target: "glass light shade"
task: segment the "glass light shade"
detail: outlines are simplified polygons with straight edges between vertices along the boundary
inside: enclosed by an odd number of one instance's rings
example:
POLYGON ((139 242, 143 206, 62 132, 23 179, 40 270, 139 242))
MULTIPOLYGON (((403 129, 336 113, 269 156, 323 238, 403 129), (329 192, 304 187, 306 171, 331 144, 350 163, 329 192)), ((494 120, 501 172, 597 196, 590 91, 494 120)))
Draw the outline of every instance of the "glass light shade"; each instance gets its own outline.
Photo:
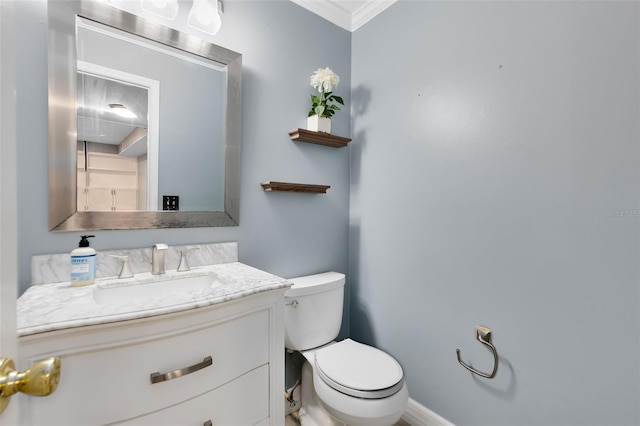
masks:
POLYGON ((198 30, 209 34, 214 35, 218 32, 222 25, 220 14, 218 10, 218 0, 194 0, 193 5, 188 16, 188 25, 198 30))
POLYGON ((145 11, 165 19, 173 20, 177 15, 179 6, 178 4, 178 0, 141 0, 141 8, 145 11))
POLYGON ((135 118, 138 116, 123 105, 121 104, 109 104, 110 111, 122 117, 127 118, 135 118))

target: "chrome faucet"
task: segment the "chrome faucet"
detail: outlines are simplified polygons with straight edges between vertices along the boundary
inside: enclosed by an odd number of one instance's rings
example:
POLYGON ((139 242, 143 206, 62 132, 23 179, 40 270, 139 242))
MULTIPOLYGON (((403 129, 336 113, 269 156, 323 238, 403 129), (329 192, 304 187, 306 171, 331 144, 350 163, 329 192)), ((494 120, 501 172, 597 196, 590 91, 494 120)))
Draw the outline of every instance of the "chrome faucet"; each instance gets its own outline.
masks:
POLYGON ((167 244, 159 243, 152 246, 152 275, 160 275, 165 273, 165 262, 164 255, 165 257, 165 252, 168 248, 167 244))

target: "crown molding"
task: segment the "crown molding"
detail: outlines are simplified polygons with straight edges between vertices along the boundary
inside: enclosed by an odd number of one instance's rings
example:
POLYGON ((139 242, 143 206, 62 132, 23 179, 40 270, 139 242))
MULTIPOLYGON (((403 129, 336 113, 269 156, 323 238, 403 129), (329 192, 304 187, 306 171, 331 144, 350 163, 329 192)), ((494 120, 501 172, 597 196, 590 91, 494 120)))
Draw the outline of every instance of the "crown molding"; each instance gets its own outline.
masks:
POLYGON ((390 6, 398 0, 370 0, 358 9, 352 14, 351 25, 350 31, 354 31, 361 27, 390 6))
POLYGON ((397 1, 398 0, 367 0, 363 5, 352 11, 339 5, 344 1, 332 0, 290 0, 294 3, 316 14, 342 28, 352 32, 356 30, 397 1))

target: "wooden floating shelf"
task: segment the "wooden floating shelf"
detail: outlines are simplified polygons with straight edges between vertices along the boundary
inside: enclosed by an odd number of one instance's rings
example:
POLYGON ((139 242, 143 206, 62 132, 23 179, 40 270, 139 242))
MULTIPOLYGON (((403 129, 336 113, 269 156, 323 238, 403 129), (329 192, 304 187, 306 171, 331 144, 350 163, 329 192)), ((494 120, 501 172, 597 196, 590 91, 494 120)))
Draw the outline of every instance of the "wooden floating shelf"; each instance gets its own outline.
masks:
POLYGON ((297 192, 318 194, 325 193, 331 186, 325 185, 304 184, 298 183, 292 183, 282 182, 268 181, 266 182, 262 182, 261 185, 265 192, 273 192, 277 191, 284 192, 297 192))
POLYGON ((323 132, 317 132, 308 130, 306 129, 298 128, 288 132, 292 140, 317 144, 338 148, 347 146, 351 139, 333 135, 323 132))

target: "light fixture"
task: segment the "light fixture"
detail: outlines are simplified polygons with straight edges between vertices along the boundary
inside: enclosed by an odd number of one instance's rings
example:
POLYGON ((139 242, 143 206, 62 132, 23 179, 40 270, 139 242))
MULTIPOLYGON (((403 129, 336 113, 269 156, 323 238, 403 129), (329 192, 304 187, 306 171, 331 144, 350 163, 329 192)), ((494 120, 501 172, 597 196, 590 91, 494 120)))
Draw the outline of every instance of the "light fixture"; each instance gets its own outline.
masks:
POLYGON ((188 16, 188 25, 200 31, 213 35, 217 33, 221 27, 222 2, 218 0, 193 0, 193 5, 188 16))
POLYGON ((178 0, 140 0, 142 10, 162 18, 172 20, 176 18, 178 11, 179 6, 178 4, 178 0))
POLYGON ((122 117, 127 118, 137 118, 137 115, 132 112, 123 105, 121 104, 109 104, 110 111, 122 117))

